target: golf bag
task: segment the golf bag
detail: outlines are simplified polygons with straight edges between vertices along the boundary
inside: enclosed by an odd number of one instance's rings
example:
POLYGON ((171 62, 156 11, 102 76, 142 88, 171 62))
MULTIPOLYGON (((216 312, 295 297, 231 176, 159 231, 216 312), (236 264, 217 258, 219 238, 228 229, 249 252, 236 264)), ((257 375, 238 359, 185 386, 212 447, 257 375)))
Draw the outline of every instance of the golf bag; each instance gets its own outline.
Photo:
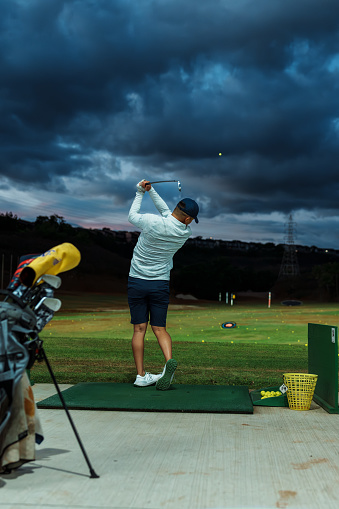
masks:
POLYGON ((42 342, 39 338, 39 334, 46 324, 52 319, 54 314, 61 306, 60 300, 54 298, 54 290, 60 287, 61 280, 56 274, 72 269, 80 263, 80 252, 71 244, 65 243, 55 247, 41 255, 34 255, 23 257, 7 289, 0 291, 0 341, 0 461, 6 446, 6 434, 11 424, 11 412, 16 390, 25 370, 32 367, 42 348, 42 342))

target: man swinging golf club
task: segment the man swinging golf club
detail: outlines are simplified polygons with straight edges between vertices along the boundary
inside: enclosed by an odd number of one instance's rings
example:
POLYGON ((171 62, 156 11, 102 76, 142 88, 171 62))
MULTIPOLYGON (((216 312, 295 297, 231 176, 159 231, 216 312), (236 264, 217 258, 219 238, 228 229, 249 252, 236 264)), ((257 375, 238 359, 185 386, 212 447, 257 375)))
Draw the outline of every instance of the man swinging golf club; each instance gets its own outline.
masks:
POLYGON ((190 224, 194 219, 197 224, 199 208, 195 201, 189 198, 185 198, 178 203, 173 213, 147 180, 142 180, 137 186, 137 191, 129 213, 128 220, 135 226, 142 230, 133 252, 128 281, 128 301, 130 309, 131 321, 134 327, 132 342, 132 348, 137 374, 134 385, 143 387, 155 384, 158 390, 166 390, 170 387, 178 362, 172 358, 172 340, 166 329, 166 320, 169 301, 169 287, 170 271, 173 266, 173 256, 183 245, 192 233, 190 224), (144 368, 144 341, 149 320, 165 359, 165 366, 162 373, 156 375, 146 372, 144 368), (161 215, 149 214, 140 214, 140 210, 145 191, 148 191, 155 206, 161 215))

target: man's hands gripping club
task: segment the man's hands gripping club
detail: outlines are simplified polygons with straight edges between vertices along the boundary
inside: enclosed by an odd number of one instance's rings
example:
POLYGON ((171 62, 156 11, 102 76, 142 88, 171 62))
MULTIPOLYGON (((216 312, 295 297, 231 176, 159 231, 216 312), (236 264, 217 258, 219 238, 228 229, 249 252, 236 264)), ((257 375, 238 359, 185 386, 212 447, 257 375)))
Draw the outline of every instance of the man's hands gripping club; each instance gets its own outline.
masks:
POLYGON ((143 179, 143 180, 138 183, 137 187, 139 192, 145 193, 143 192, 147 191, 150 191, 151 187, 152 187, 148 180, 143 179))

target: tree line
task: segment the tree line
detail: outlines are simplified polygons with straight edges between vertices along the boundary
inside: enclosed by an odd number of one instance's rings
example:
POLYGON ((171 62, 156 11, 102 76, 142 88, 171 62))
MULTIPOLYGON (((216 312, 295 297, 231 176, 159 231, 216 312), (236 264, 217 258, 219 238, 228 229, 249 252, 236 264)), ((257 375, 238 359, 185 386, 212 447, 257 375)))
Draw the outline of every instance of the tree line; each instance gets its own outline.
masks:
MULTIPOLYGON (((264 292, 272 291, 283 298, 291 298, 339 301, 339 253, 329 253, 304 250, 297 255, 301 274, 294 278, 279 279, 279 273, 284 251, 284 245, 252 243, 250 249, 233 249, 221 243, 206 247, 200 245, 194 239, 190 239, 174 257, 174 265, 171 276, 171 292, 189 294, 201 299, 217 300, 220 291, 239 292, 243 291, 264 292)), ((82 261, 72 274, 66 276, 75 289, 78 287, 92 290, 114 291, 117 287, 123 292, 128 275, 130 259, 139 233, 116 232, 106 228, 101 230, 83 228, 70 225, 63 217, 56 214, 49 216, 38 216, 34 222, 23 221, 10 212, 0 214, 0 252, 19 258, 23 254, 43 252, 62 242, 72 242, 82 253, 82 261)))

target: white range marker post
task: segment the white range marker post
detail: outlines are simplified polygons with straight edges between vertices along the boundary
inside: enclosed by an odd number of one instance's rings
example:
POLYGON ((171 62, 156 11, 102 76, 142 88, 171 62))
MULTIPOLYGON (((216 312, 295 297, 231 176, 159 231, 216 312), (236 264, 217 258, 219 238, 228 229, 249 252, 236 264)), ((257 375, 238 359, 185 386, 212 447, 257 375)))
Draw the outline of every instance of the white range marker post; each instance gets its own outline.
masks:
POLYGON ((226 292, 226 304, 228 304, 228 292, 226 292))
POLYGON ((231 300, 230 303, 232 307, 233 305, 233 293, 231 293, 231 300))

